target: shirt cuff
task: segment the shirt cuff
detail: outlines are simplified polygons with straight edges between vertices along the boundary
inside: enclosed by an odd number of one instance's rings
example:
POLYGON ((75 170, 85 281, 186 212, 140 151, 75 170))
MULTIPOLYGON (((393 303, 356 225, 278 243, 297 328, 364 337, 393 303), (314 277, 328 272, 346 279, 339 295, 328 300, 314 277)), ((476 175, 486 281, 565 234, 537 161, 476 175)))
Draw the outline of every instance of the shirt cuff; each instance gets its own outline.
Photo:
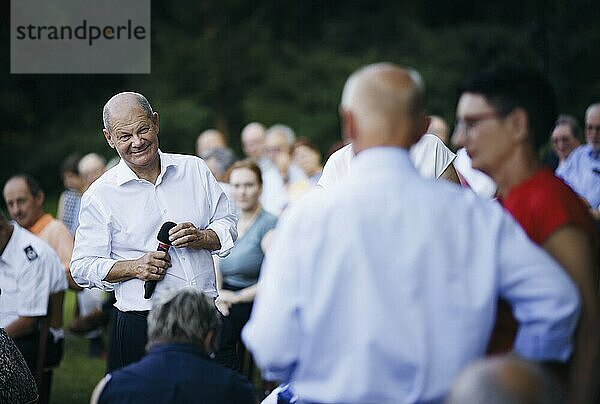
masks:
POLYGON ((570 358, 572 351, 572 345, 571 334, 561 331, 549 332, 542 336, 537 333, 531 333, 526 330, 519 330, 515 343, 515 351, 525 358, 536 361, 555 360, 565 362, 570 358))
POLYGON ((219 223, 213 222, 206 228, 214 231, 217 235, 219 239, 221 247, 220 249, 212 251, 212 254, 217 254, 220 258, 226 257, 229 253, 230 249, 234 247, 234 240, 228 225, 224 225, 219 223))

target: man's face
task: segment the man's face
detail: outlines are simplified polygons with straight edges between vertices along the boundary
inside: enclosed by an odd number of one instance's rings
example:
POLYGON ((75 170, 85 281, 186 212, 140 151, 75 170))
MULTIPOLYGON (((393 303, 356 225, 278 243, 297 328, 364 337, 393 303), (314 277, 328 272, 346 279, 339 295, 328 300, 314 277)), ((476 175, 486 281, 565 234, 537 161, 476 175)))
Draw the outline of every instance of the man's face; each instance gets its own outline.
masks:
POLYGON ((242 133, 242 140, 243 150, 246 156, 259 160, 262 156, 264 151, 265 145, 264 133, 259 130, 249 130, 242 133))
POLYGON ((289 165, 291 159, 290 152, 290 146, 287 142, 286 136, 280 133, 275 133, 266 139, 266 150, 268 158, 278 167, 281 169, 286 169, 289 165))
POLYGON ((292 160, 294 164, 298 166, 309 176, 315 173, 320 167, 320 155, 315 151, 309 147, 304 145, 301 145, 294 148, 292 155, 292 160))
POLYGON ((597 107, 590 109, 586 115, 586 119, 585 134, 587 144, 590 145, 595 152, 600 152, 600 107, 597 107))
POLYGON ((104 134, 110 146, 115 149, 120 156, 134 172, 149 168, 158 161, 158 135, 159 131, 158 122, 158 114, 154 112, 152 118, 148 117, 142 108, 138 105, 130 103, 111 114, 110 122, 111 126, 109 133, 105 128, 104 134))
POLYGON ((3 194, 10 217, 17 222, 21 226, 25 228, 31 227, 39 218, 43 213, 43 206, 44 196, 41 191, 35 198, 31 193, 24 179, 20 178, 13 178, 6 183, 3 194))
POLYGON ((559 158, 560 161, 565 160, 575 147, 576 148, 579 144, 579 142, 572 132, 570 126, 567 124, 560 124, 555 127, 551 135, 551 140, 552 148, 555 153, 559 158))
POLYGON ((457 131, 463 131, 464 139, 464 144, 471 159, 473 168, 479 169, 491 176, 507 161, 512 152, 510 136, 503 122, 503 118, 499 117, 494 109, 483 96, 472 93, 463 93, 459 100, 457 108, 457 131))

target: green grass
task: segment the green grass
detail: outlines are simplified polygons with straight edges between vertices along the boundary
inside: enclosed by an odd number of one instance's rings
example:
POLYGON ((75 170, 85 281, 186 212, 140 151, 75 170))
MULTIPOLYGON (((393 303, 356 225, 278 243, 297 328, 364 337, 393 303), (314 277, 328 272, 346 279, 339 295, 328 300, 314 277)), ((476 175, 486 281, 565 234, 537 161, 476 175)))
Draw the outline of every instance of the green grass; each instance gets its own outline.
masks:
MULTIPOLYGON (((93 389, 99 380, 104 376, 105 364, 105 360, 87 357, 88 349, 88 343, 87 339, 75 336, 66 331, 65 334, 65 352, 60 367, 54 371, 50 403, 55 404, 88 403, 93 389)), ((64 312, 64 321, 65 329, 70 322, 73 316, 76 299, 75 293, 71 291, 67 291, 65 299, 64 312)))

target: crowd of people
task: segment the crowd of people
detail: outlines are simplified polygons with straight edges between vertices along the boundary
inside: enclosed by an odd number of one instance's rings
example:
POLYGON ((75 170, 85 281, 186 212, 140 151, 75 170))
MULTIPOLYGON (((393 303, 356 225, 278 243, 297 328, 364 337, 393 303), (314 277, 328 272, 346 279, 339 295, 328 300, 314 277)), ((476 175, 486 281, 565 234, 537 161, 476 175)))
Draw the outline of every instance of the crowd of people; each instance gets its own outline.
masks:
POLYGON ((102 108, 105 141, 119 156, 108 163, 98 154, 66 158, 61 170, 64 187, 56 219, 44 210, 45 193, 32 175, 15 173, 3 186, 3 196, 10 219, 0 216, 0 356, 24 358, 0 364, 1 379, 12 387, 1 394, 49 402, 52 371, 60 364, 64 347, 63 301, 66 288, 77 294, 77 315, 67 329, 89 339, 89 355, 107 358, 107 373, 90 397, 93 403, 146 402, 265 403, 478 403, 597 402, 600 384, 599 244, 600 202, 600 102, 585 110, 584 141, 576 118, 558 113, 552 85, 536 71, 514 66, 482 71, 465 81, 459 92, 454 133, 442 118, 425 113, 425 87, 419 72, 389 63, 378 63, 357 69, 345 83, 340 104, 342 145, 323 162, 320 148, 285 125, 249 122, 239 134, 245 157, 239 160, 222 131, 207 129, 196 138, 196 156, 163 152, 159 147, 159 115, 139 92, 116 93, 102 108), (264 379, 276 387, 266 399, 250 382, 242 365, 250 352, 264 379), (541 151, 549 142, 551 151, 542 157, 541 151))

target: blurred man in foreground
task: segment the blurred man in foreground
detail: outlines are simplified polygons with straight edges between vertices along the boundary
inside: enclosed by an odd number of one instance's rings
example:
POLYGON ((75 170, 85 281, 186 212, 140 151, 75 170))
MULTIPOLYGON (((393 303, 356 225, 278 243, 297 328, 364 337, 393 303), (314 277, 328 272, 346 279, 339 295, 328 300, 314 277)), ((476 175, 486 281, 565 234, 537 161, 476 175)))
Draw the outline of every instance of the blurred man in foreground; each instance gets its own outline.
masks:
POLYGON ((536 361, 567 361, 571 352, 571 337, 577 320, 579 303, 577 291, 570 279, 550 257, 529 241, 521 229, 499 207, 451 184, 421 177, 410 160, 408 149, 420 139, 429 122, 423 110, 424 93, 416 72, 383 62, 360 69, 349 78, 344 88, 341 105, 342 126, 357 155, 352 174, 326 192, 313 192, 285 214, 263 266, 255 306, 242 336, 267 379, 290 382, 300 401, 331 403, 409 403, 442 399, 461 369, 484 353, 494 319, 496 295, 502 295, 513 303, 521 326, 515 349, 518 354, 536 361), (469 248, 471 240, 478 240, 477 249, 469 248))

